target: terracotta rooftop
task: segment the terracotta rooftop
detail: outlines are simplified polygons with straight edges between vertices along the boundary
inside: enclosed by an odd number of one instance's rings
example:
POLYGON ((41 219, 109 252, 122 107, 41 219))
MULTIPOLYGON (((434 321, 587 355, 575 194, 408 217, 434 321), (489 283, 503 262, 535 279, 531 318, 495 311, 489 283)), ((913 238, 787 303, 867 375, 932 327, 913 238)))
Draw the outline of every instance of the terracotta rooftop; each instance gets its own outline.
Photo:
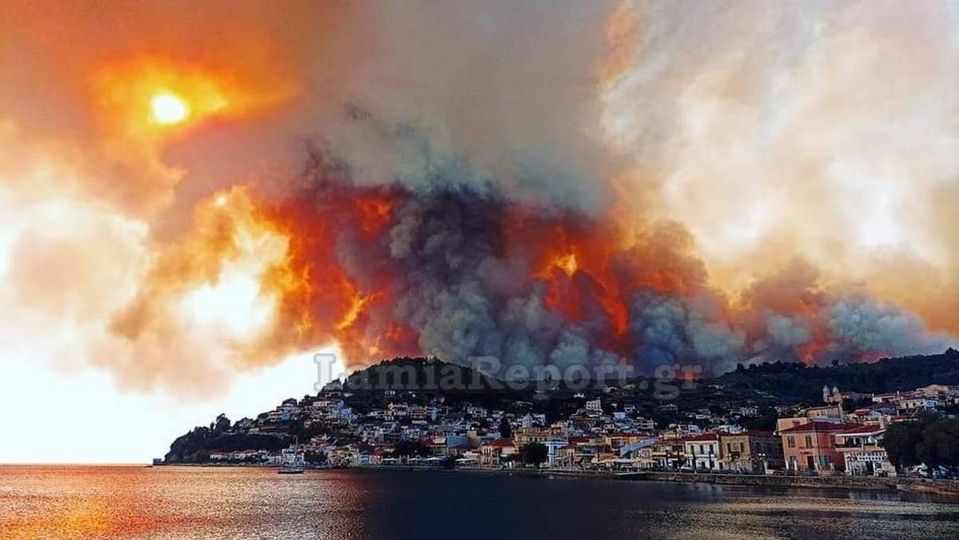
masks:
POLYGON ((723 436, 739 436, 762 437, 771 437, 775 435, 771 432, 767 431, 742 431, 744 432, 723 434, 723 436))
POLYGON ((860 424, 837 423, 818 421, 814 421, 781 430, 781 433, 817 432, 830 432, 843 431, 856 428, 860 426, 860 424))
POLYGON ((707 433, 699 435, 686 437, 685 441, 689 442, 692 441, 718 441, 719 437, 716 433, 707 433))
POLYGON ((498 439, 486 444, 488 446, 498 448, 512 447, 516 445, 509 439, 498 439))
POLYGON ((850 435, 871 433, 875 433, 885 431, 885 429, 875 424, 864 424, 857 427, 846 430, 844 430, 837 435, 850 435))

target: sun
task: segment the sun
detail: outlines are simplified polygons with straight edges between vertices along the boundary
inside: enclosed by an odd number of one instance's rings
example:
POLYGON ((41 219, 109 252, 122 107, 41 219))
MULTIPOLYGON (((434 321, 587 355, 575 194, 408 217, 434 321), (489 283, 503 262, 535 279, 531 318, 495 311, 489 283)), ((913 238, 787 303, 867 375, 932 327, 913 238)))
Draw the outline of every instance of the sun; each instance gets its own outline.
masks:
POLYGON ((172 125, 177 124, 185 120, 190 114, 190 110, 186 101, 179 96, 170 92, 163 92, 153 95, 150 101, 150 107, 153 119, 157 123, 163 125, 172 125))

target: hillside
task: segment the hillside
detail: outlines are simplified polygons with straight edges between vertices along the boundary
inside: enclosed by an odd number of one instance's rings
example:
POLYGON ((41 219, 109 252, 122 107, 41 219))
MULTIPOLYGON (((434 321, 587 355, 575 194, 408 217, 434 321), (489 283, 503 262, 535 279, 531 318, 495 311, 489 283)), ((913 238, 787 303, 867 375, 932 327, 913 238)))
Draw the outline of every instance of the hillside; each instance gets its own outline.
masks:
POLYGON ((951 348, 942 354, 885 359, 876 362, 840 365, 825 367, 808 367, 794 363, 769 363, 736 370, 705 382, 729 391, 742 392, 750 391, 772 396, 782 402, 820 401, 823 385, 837 386, 840 390, 868 393, 879 393, 913 389, 935 383, 946 384, 959 384, 959 351, 951 348))
POLYGON ((611 382, 612 388, 571 389, 565 384, 546 392, 537 392, 535 385, 524 388, 491 378, 469 368, 431 358, 395 358, 353 373, 345 381, 327 385, 319 395, 287 400, 283 403, 293 411, 288 418, 270 420, 266 411, 254 419, 243 419, 234 426, 223 414, 208 426, 197 427, 174 441, 166 458, 167 463, 201 462, 212 453, 254 449, 275 451, 295 440, 306 441, 317 435, 334 434, 341 440, 347 439, 333 424, 310 421, 309 410, 319 400, 338 400, 359 418, 397 403, 422 406, 439 402, 455 409, 471 405, 518 415, 541 412, 550 422, 570 417, 590 399, 600 396, 604 409, 617 410, 631 404, 636 413, 655 420, 658 425, 687 421, 687 413, 706 410, 722 412, 745 406, 759 407, 763 412, 755 428, 770 429, 775 420, 775 405, 808 405, 821 403, 822 386, 837 387, 844 391, 879 393, 912 389, 935 383, 959 385, 959 351, 950 349, 942 354, 888 359, 870 363, 814 367, 793 363, 773 363, 741 368, 716 378, 700 380, 688 386, 675 381, 630 380, 625 384, 611 382), (655 388, 664 386, 675 389, 671 395, 658 394, 655 388))

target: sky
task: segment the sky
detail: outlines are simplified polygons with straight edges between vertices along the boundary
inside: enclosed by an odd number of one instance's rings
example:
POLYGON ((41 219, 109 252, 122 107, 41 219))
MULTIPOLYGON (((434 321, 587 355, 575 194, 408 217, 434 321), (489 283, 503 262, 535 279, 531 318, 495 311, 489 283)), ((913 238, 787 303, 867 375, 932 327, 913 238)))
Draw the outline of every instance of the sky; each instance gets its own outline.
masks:
MULTIPOLYGON (((15 360, 8 358, 0 384, 4 408, 2 418, 5 434, 0 463, 76 463, 143 464, 156 457, 162 458, 172 441, 194 426, 207 424, 223 412, 235 421, 243 417, 254 417, 261 412, 271 409, 284 399, 315 393, 314 384, 318 379, 316 367, 309 358, 293 358, 279 365, 240 374, 233 380, 229 390, 213 399, 184 401, 165 395, 119 391, 108 373, 87 368, 73 373, 63 373, 24 359, 15 360)), ((329 375, 318 380, 329 381, 329 375)))
POLYGON ((0 462, 143 462, 162 455, 174 437, 223 413, 236 420, 310 391, 317 375, 310 354, 336 350, 345 366, 396 353, 445 354, 455 359, 493 350, 524 363, 662 362, 691 357, 721 371, 738 363, 785 359, 811 363, 938 351, 958 343, 959 315, 959 2, 561 1, 311 1, 159 2, 113 3, 0 0, 0 420, 9 436, 0 445, 0 462), (446 208, 432 195, 443 189, 504 219, 487 227, 508 232, 511 250, 467 253, 464 230, 438 231, 423 224, 446 208), (415 249, 445 245, 447 268, 437 275, 415 249), (561 235, 518 235, 510 224, 523 219, 561 235), (321 188, 337 174, 347 177, 345 188, 321 188))

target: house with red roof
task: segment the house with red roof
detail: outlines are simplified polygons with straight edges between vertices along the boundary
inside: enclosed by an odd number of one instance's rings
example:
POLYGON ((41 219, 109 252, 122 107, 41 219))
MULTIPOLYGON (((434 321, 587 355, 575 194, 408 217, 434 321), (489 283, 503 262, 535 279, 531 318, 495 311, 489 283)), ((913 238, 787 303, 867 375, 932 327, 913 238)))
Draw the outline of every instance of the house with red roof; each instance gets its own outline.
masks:
POLYGON ((787 469, 796 472, 814 472, 820 474, 832 474, 845 471, 844 456, 837 450, 835 435, 857 427, 859 425, 814 420, 810 422, 781 430, 783 454, 787 469))
POLYGON ((480 460, 483 465, 501 465, 507 461, 509 457, 518 453, 518 448, 511 439, 496 439, 485 444, 480 447, 480 460))

